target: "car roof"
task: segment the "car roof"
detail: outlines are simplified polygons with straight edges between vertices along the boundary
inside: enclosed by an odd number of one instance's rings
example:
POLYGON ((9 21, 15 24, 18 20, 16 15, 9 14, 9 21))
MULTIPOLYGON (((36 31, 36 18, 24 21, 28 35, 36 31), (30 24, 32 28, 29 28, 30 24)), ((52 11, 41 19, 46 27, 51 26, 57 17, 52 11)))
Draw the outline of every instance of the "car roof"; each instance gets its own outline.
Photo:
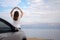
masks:
POLYGON ((13 30, 15 30, 15 27, 11 24, 5 20, 1 18, 0 17, 0 21, 6 24, 13 30))

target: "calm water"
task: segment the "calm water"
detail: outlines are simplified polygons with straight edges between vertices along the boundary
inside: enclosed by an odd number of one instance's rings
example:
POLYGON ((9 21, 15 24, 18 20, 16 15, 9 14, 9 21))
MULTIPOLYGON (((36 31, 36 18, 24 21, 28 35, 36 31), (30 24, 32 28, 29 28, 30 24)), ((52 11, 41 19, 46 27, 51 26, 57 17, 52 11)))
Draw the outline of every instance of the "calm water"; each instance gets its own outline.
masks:
POLYGON ((26 34, 27 37, 31 37, 40 38, 52 39, 56 40, 60 40, 60 25, 58 24, 52 25, 44 23, 45 24, 39 24, 27 25, 22 25, 22 29, 26 34))
POLYGON ((42 30, 44 29, 22 29, 26 34, 27 37, 31 37, 40 38, 45 38, 49 39, 60 40, 60 30, 54 30, 56 29, 52 30, 48 29, 50 30, 46 29, 42 30))

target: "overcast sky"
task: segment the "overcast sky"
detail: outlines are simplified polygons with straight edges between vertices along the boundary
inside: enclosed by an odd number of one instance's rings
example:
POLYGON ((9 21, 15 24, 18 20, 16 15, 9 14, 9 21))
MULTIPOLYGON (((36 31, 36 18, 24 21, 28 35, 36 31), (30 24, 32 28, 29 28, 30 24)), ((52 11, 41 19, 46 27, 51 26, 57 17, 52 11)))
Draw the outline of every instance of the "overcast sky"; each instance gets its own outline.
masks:
POLYGON ((17 6, 22 9, 22 10, 24 13, 24 15, 21 21, 23 22, 32 23, 60 23, 60 0, 0 0, 0 11, 1 17, 5 16, 6 16, 6 20, 7 19, 11 16, 8 16, 11 14, 9 14, 12 9, 16 6, 17 6), (4 16, 2 16, 2 15, 3 15, 4 16))

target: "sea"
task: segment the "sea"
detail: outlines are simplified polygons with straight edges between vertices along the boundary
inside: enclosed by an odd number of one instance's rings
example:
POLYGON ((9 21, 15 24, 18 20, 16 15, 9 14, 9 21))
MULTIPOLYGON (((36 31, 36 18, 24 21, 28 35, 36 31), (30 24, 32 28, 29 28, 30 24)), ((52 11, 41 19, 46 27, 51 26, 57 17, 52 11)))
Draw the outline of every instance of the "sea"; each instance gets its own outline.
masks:
POLYGON ((26 25, 22 25, 22 29, 25 33, 28 39, 29 38, 40 38, 49 39, 56 40, 60 40, 60 24, 58 23, 59 24, 55 23, 50 24, 52 23, 39 23, 37 24, 26 25))

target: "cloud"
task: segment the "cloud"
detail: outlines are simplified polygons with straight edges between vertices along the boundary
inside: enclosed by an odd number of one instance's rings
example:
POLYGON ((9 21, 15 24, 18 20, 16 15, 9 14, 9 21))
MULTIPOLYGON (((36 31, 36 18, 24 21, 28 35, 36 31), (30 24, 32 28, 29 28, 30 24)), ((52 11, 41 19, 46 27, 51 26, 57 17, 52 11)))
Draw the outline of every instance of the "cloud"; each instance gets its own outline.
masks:
POLYGON ((0 0, 0 6, 3 7, 13 7, 18 5, 21 1, 22 0, 0 0))
MULTIPOLYGON (((46 0, 48 1, 44 0, 29 0, 27 1, 31 4, 30 5, 26 10, 26 12, 30 12, 28 15, 29 16, 26 16, 28 19, 30 18, 32 22, 36 22, 45 23, 60 23, 60 10, 59 12, 60 8, 60 0, 46 0)), ((24 14, 26 15, 28 13, 24 14)))

